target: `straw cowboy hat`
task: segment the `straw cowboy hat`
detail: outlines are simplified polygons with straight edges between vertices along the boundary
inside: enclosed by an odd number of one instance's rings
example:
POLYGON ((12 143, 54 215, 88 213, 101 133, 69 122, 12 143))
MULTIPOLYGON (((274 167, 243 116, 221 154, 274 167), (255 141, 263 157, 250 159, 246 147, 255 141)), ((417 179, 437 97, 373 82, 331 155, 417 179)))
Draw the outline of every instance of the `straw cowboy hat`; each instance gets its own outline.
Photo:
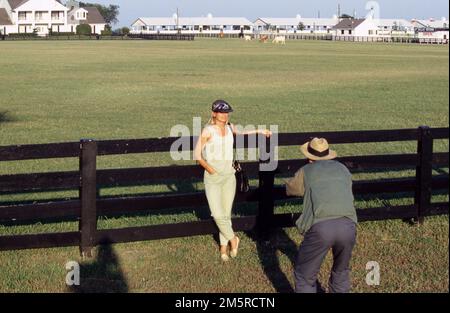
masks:
POLYGON ((337 153, 334 151, 329 149, 329 144, 325 138, 315 138, 299 147, 301 151, 308 159, 317 161, 320 160, 329 160, 337 158, 337 153))

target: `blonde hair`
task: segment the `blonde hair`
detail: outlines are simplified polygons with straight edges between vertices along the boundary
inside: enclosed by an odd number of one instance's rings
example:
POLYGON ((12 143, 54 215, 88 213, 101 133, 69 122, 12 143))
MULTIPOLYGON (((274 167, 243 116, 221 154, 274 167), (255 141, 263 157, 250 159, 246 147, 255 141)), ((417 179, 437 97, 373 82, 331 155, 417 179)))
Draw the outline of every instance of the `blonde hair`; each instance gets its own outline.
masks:
POLYGON ((207 124, 208 125, 214 125, 216 124, 214 114, 214 112, 211 112, 211 115, 209 120, 207 124))
MULTIPOLYGON (((217 124, 216 123, 214 115, 215 112, 211 112, 211 115, 206 126, 213 125, 217 124)), ((228 122, 230 122, 229 120, 228 118, 228 122)))

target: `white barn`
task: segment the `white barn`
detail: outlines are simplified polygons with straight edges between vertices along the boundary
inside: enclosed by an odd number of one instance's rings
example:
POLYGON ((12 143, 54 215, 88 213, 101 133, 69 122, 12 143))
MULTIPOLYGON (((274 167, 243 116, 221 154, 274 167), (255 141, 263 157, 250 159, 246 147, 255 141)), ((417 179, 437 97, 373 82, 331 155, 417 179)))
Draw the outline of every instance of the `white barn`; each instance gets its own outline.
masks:
POLYGON ((331 18, 300 18, 300 23, 302 23, 304 28, 303 32, 318 33, 318 34, 323 33, 332 33, 333 29, 333 27, 339 23, 339 19, 336 15, 331 18))
POLYGON ((339 21, 336 15, 331 18, 302 18, 299 14, 294 18, 281 18, 261 17, 255 20, 254 24, 254 28, 257 32, 268 31, 275 31, 278 33, 331 33, 333 28, 339 21))
POLYGON ((374 19, 374 20, 378 27, 378 35, 399 36, 411 36, 415 34, 415 29, 414 25, 410 22, 404 19, 374 19))
POLYGON ((277 18, 263 17, 259 18, 254 21, 254 27, 255 31, 259 32, 264 31, 291 32, 295 32, 298 28, 299 22, 299 15, 295 18, 277 18))
POLYGON ((238 34, 242 32, 245 34, 253 34, 253 25, 248 19, 241 17, 213 17, 212 15, 208 15, 208 17, 182 17, 178 18, 175 14, 173 17, 141 17, 131 24, 131 33, 155 34, 159 33, 164 34, 175 34, 179 31, 184 34, 198 34, 202 33, 209 34, 218 34, 222 33, 227 34, 238 34))

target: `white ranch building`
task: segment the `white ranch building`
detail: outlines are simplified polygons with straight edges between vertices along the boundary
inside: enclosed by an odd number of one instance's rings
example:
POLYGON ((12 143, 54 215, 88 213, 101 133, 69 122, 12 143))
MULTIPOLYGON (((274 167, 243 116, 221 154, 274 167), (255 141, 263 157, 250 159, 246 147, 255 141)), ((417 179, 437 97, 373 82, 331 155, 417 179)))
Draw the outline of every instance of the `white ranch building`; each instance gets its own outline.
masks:
POLYGON ((173 17, 142 17, 137 19, 131 26, 131 33, 156 34, 174 34, 178 32, 178 28, 183 34, 218 34, 223 32, 225 34, 238 34, 242 32, 246 34, 253 34, 253 24, 248 19, 241 17, 213 17, 212 15, 208 15, 208 17, 182 17, 178 18, 175 14, 173 17))
POLYGON ((374 20, 378 27, 378 35, 383 36, 413 36, 415 33, 415 27, 411 22, 404 19, 374 19, 374 20))
POLYGON ((449 43, 449 22, 445 17, 440 20, 436 20, 432 19, 428 20, 413 20, 412 22, 415 26, 417 30, 417 36, 421 43, 435 43, 437 39, 441 43, 449 43))
MULTIPOLYGON (((0 0, 0 34, 21 33, 33 33, 35 29, 38 35, 43 36, 47 35, 50 31, 57 32, 75 32, 77 24, 86 23, 90 24, 93 32, 100 34, 105 27, 105 22, 97 8, 90 7, 90 8, 67 7, 57 0, 0 0), (78 11, 83 13, 78 15, 78 11)), ((73 0, 68 3, 76 3, 73 0)))
POLYGON ((302 18, 299 14, 294 18, 283 18, 261 17, 257 19, 254 23, 254 29, 258 32, 271 31, 275 31, 278 33, 307 33, 324 34, 331 33, 333 28, 339 21, 336 15, 331 18, 302 18))
POLYGON ((423 28, 433 28, 442 29, 449 28, 449 21, 444 17, 440 18, 442 19, 434 19, 422 20, 414 19, 410 22, 414 25, 414 27, 418 29, 423 28))
POLYGON ((379 36, 378 31, 379 29, 377 24, 374 19, 370 18, 362 19, 355 19, 345 18, 340 21, 334 28, 334 36, 357 36, 366 37, 375 36, 379 36))
POLYGON ((443 43, 449 43, 449 21, 445 18, 443 18, 439 20, 430 19, 428 20, 413 20, 412 23, 414 24, 417 31, 417 36, 421 43, 433 43, 437 40, 443 43))

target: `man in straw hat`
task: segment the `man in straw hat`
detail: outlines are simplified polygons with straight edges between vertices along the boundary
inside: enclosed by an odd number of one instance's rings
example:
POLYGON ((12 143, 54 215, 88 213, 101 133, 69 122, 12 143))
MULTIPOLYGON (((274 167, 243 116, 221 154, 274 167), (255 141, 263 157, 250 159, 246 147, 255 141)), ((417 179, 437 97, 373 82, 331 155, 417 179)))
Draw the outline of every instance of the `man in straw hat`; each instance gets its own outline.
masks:
POLYGON ((297 220, 296 224, 304 239, 299 248, 295 268, 295 291, 299 293, 306 292, 310 293, 317 292, 319 287, 317 280, 317 275, 324 259, 329 250, 332 249, 333 257, 333 265, 329 283, 329 291, 335 293, 350 292, 349 265, 352 252, 356 239, 356 229, 357 217, 353 202, 352 181, 350 172, 344 165, 334 160, 337 155, 335 151, 329 149, 328 141, 323 138, 315 138, 300 147, 301 151, 310 162, 296 172, 295 177, 286 181, 286 191, 288 196, 301 196, 305 198, 303 202, 304 208, 301 217, 297 220))

